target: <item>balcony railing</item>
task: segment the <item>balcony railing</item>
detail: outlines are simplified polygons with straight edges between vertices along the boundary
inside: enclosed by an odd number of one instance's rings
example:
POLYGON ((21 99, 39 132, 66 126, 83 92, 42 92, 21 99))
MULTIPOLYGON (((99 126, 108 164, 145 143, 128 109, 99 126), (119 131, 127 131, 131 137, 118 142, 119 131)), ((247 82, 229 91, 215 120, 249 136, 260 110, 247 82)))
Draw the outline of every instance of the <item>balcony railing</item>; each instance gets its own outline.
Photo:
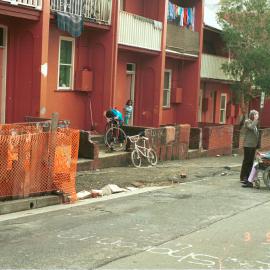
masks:
POLYGON ((202 57, 201 74, 201 78, 208 79, 223 80, 227 81, 232 80, 229 76, 226 75, 222 69, 222 64, 226 63, 230 60, 228 58, 212 55, 207 54, 203 54, 202 57))
POLYGON ((85 20, 89 20, 96 23, 106 24, 110 25, 111 23, 112 4, 112 0, 51 0, 51 10, 56 12, 60 12, 67 13, 73 15, 83 16, 85 20))
POLYGON ((13 5, 20 5, 30 7, 41 10, 42 8, 42 0, 0 0, 0 2, 3 1, 3 2, 7 2, 13 5))
POLYGON ((157 51, 161 51, 161 46, 162 30, 163 26, 161 22, 153 20, 123 11, 120 11, 120 23, 119 36, 118 43, 124 45, 135 47, 152 50, 157 51))
POLYGON ((168 22, 167 29, 167 40, 166 44, 168 50, 177 52, 178 53, 189 54, 198 56, 199 52, 199 33, 188 29, 182 28, 176 25, 169 23, 168 22))

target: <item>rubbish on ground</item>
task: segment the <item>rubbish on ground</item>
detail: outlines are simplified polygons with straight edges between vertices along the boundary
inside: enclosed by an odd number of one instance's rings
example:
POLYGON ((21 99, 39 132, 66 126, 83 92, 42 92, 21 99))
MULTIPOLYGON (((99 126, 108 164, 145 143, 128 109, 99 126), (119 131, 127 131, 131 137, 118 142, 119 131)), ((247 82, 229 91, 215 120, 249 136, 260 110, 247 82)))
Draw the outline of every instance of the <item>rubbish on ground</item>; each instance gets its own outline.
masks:
POLYGON ((126 191, 125 189, 121 188, 118 186, 114 184, 109 184, 102 188, 103 195, 110 195, 116 193, 118 193, 126 191))
POLYGON ((228 173, 225 172, 221 173, 221 176, 226 176, 227 174, 228 173))
POLYGON ((103 186, 102 191, 104 196, 107 196, 112 194, 112 192, 109 186, 108 185, 104 187, 103 186))
POLYGON ((110 184, 108 185, 111 190, 113 194, 116 193, 124 192, 126 190, 122 188, 121 188, 118 186, 114 184, 110 184))
POLYGON ((224 166, 224 169, 229 170, 231 170, 231 167, 229 166, 224 166))
POLYGON ((185 173, 181 173, 180 176, 182 178, 187 178, 187 174, 185 173))
POLYGON ((135 181, 136 182, 132 182, 131 185, 133 185, 135 187, 140 188, 144 186, 144 183, 143 182, 135 181))
POLYGON ((219 153, 217 156, 216 154, 216 157, 220 157, 219 153))
POLYGON ((103 196, 103 194, 102 190, 92 190, 91 193, 92 198, 97 198, 95 197, 103 196))
POLYGON ((85 190, 83 191, 81 191, 77 193, 77 198, 80 200, 86 199, 91 197, 91 193, 85 190))
POLYGON ((238 154, 234 154, 231 156, 236 157, 238 156, 238 154))

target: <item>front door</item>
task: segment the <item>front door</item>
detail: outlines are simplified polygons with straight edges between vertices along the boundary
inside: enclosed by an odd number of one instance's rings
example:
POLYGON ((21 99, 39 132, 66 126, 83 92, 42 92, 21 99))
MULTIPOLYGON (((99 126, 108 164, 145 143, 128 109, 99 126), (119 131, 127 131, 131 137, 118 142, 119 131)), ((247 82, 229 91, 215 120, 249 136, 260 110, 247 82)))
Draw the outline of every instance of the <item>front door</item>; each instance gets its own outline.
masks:
POLYGON ((129 125, 133 125, 134 106, 135 94, 135 88, 136 70, 136 64, 132 63, 128 63, 127 66, 127 81, 127 100, 132 100, 133 106, 133 111, 132 116, 129 122, 129 125))
POLYGON ((0 26, 0 122, 1 124, 5 123, 6 100, 6 67, 7 51, 6 53, 7 47, 7 28, 0 26))

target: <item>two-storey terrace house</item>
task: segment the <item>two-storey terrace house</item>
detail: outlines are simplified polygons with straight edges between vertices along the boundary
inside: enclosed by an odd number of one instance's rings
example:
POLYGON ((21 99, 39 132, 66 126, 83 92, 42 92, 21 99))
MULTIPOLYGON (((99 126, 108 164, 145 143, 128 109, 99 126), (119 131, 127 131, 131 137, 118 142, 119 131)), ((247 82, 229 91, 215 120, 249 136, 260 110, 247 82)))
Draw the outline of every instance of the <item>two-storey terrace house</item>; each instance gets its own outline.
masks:
POLYGON ((188 123, 196 127, 198 120, 198 104, 200 84, 200 70, 203 34, 203 0, 49 0, 0 0, 0 30, 1 116, 1 122, 15 122, 22 121, 26 115, 48 117, 55 111, 59 112, 62 119, 70 119, 73 127, 89 130, 89 129, 104 130, 104 110, 114 107, 122 111, 126 101, 131 98, 134 102, 132 125, 157 126, 169 124, 188 123))
POLYGON ((222 69, 222 64, 223 64, 229 61, 229 55, 225 48, 225 45, 221 35, 222 31, 221 27, 217 24, 216 13, 212 10, 206 7, 205 6, 204 21, 204 29, 203 48, 201 72, 201 83, 199 99, 198 121, 205 124, 235 124, 238 122, 239 110, 239 105, 235 105, 237 102, 234 93, 231 91, 230 86, 233 81, 226 75, 222 69))

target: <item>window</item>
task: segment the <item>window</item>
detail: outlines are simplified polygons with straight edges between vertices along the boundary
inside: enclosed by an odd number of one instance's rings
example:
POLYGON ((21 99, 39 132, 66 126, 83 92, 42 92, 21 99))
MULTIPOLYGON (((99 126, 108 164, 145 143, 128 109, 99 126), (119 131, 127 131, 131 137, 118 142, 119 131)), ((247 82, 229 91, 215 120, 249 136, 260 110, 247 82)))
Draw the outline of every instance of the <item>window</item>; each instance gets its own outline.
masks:
POLYGON ((226 111, 227 95, 225 94, 221 94, 220 105, 220 124, 225 124, 226 122, 226 111))
POLYGON ((59 52, 59 66, 58 75, 58 89, 63 90, 67 89, 70 90, 73 88, 74 63, 74 46, 75 42, 73 38, 60 37, 59 52))
POLYGON ((163 99, 163 107, 168 108, 170 107, 170 103, 171 89, 171 83, 172 71, 170 70, 165 70, 164 80, 164 84, 163 99))

